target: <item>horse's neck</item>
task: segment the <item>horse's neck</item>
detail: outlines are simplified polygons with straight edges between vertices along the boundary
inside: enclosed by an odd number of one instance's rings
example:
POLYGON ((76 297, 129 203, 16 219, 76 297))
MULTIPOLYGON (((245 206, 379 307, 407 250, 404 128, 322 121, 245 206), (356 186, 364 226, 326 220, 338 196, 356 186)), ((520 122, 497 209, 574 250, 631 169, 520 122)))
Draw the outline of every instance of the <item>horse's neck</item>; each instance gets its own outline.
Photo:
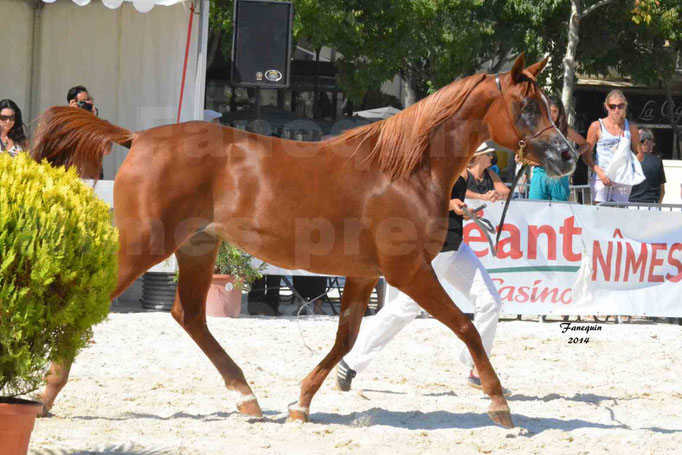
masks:
POLYGON ((443 123, 442 130, 433 136, 431 143, 432 147, 430 164, 433 177, 442 182, 444 186, 452 186, 474 154, 477 148, 484 142, 490 138, 484 119, 488 109, 493 99, 488 90, 476 88, 471 94, 456 116, 443 123), (438 139, 439 134, 443 138, 441 144, 438 139))

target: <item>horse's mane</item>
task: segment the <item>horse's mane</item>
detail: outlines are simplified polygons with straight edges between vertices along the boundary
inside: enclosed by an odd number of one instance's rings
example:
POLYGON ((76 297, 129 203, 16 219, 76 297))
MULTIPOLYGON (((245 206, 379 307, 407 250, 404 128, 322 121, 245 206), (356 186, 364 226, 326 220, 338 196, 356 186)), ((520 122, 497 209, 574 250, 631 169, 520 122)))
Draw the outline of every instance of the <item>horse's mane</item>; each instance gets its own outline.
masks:
POLYGON ((357 144, 355 154, 367 140, 372 148, 366 160, 377 158, 381 171, 388 173, 393 178, 408 175, 418 167, 428 149, 431 135, 438 126, 457 113, 474 88, 488 76, 481 73, 454 82, 389 118, 372 124, 352 129, 336 137, 325 141, 322 147, 332 147, 357 144))

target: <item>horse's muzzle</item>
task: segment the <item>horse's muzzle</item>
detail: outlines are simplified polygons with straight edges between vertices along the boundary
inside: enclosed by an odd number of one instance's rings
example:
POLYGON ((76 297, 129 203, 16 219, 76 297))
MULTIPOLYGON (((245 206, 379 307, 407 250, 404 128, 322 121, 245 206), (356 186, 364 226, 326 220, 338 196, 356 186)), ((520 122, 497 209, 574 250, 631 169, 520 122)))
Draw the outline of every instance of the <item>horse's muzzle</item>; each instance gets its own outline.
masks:
POLYGON ((553 147, 551 146, 546 149, 544 155, 544 164, 547 175, 551 177, 560 177, 571 174, 574 170, 578 159, 578 153, 571 147, 564 145, 560 147, 553 147))

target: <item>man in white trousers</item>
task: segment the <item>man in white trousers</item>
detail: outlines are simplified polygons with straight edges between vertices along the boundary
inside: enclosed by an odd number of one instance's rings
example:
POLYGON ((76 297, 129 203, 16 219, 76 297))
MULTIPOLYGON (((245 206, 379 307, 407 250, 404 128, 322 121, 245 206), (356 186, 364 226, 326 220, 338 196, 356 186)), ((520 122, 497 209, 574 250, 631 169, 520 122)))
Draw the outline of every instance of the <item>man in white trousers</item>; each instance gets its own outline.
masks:
MULTIPOLYGON (((486 354, 490 356, 501 307, 501 300, 493 282, 483 265, 475 254, 462 240, 463 201, 466 193, 466 170, 453 187, 450 204, 448 232, 441 252, 431 263, 440 281, 446 280, 472 303, 475 309, 474 324, 480 335, 486 354)), ((341 391, 350 391, 352 381, 356 374, 364 371, 376 354, 394 338, 403 328, 417 317, 422 310, 420 306, 409 297, 392 286, 388 286, 386 303, 377 314, 363 323, 353 348, 337 365, 336 384, 341 391)), ((471 369, 466 383, 475 388, 481 389, 481 382, 468 349, 463 345, 458 359, 471 369)), ((510 395, 509 390, 503 389, 504 395, 510 395)))

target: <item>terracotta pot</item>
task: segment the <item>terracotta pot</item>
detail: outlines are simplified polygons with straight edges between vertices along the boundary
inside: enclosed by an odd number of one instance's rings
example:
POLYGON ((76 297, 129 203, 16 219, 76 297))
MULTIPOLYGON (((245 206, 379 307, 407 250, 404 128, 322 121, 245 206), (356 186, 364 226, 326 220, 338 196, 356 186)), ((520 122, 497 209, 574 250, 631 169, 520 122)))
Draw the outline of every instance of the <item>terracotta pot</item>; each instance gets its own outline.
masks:
POLYGON ((42 410, 42 404, 38 402, 26 400, 5 398, 0 398, 0 454, 5 455, 26 455, 31 434, 37 414, 42 410))
POLYGON ((208 294, 207 299, 206 310, 207 316, 220 317, 238 317, 241 312, 242 296, 241 287, 234 287, 235 278, 230 275, 214 275, 208 294))

